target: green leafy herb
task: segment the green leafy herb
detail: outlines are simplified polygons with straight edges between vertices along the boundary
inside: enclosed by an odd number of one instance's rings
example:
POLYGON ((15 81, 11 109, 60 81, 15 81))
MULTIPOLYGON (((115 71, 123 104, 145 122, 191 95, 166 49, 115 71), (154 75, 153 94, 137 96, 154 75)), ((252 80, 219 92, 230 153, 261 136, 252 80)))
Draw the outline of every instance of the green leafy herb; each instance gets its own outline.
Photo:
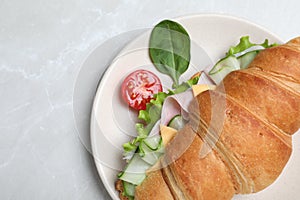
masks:
POLYGON ((218 84, 231 72, 236 70, 243 69, 247 68, 248 66, 256 56, 262 49, 268 48, 278 45, 275 43, 271 44, 270 45, 268 40, 266 38, 263 43, 259 44, 254 43, 250 42, 249 37, 250 36, 244 36, 240 38, 240 42, 235 46, 230 47, 225 56, 225 57, 220 59, 209 72, 208 74, 213 81, 217 84, 218 84), (251 49, 251 47, 256 47, 261 48, 255 50, 251 49))
POLYGON ((176 93, 180 93, 185 91, 193 85, 198 83, 200 76, 201 75, 195 76, 186 82, 179 83, 179 78, 188 68, 190 60, 190 39, 188 34, 182 26, 174 21, 164 20, 155 26, 151 34, 149 45, 149 51, 150 57, 157 70, 171 77, 173 81, 173 91, 169 90, 168 92, 160 92, 154 95, 154 99, 147 103, 145 110, 140 110, 138 117, 143 123, 136 123, 136 128, 138 136, 131 141, 123 145, 124 151, 124 158, 129 162, 124 172, 120 173, 119 177, 123 182, 125 190, 129 190, 123 194, 130 199, 133 199, 135 187, 144 177, 145 173, 133 175, 125 171, 131 167, 138 167, 136 163, 133 160, 142 164, 142 172, 144 169, 144 164, 154 164, 163 152, 163 144, 160 135, 151 138, 147 136, 161 117, 162 106, 167 97, 176 93), (125 182, 125 179, 132 182, 129 183, 125 182))
POLYGON ((144 110, 140 110, 139 113, 138 118, 144 122, 142 123, 138 123, 136 124, 136 128, 138 135, 136 138, 131 141, 124 144, 123 145, 124 152, 124 156, 130 158, 135 152, 139 150, 138 146, 141 144, 144 139, 146 139, 152 129, 157 122, 161 117, 161 113, 163 104, 165 99, 169 96, 171 95, 180 93, 185 91, 193 85, 197 84, 199 80, 200 76, 200 74, 196 76, 181 84, 174 91, 170 90, 167 92, 160 92, 154 95, 154 99, 152 99, 148 104, 147 102, 146 109, 144 110))
POLYGON ((267 48, 278 45, 276 43, 270 44, 269 43, 268 39, 265 39, 264 43, 258 44, 250 42, 249 36, 244 36, 240 38, 240 42, 235 46, 231 47, 230 48, 226 54, 226 56, 234 55, 235 54, 240 53, 254 46, 260 46, 264 48, 267 48))
POLYGON ((160 92, 154 95, 154 99, 149 102, 146 106, 146 110, 140 110, 139 113, 138 118, 144 121, 144 123, 138 123, 136 124, 136 128, 138 135, 136 138, 131 141, 127 143, 123 144, 124 152, 125 150, 125 155, 131 155, 131 153, 129 152, 136 151, 137 147, 141 142, 143 140, 146 138, 158 120, 160 119, 162 107, 164 101, 166 97, 175 94, 171 91, 167 92, 169 93, 161 92, 160 92))
POLYGON ((188 68, 190 60, 190 39, 188 34, 182 26, 176 22, 168 20, 164 20, 155 26, 151 33, 149 45, 149 49, 150 57, 159 72, 169 75, 174 81, 173 88, 176 88, 179 84, 179 78, 188 68))

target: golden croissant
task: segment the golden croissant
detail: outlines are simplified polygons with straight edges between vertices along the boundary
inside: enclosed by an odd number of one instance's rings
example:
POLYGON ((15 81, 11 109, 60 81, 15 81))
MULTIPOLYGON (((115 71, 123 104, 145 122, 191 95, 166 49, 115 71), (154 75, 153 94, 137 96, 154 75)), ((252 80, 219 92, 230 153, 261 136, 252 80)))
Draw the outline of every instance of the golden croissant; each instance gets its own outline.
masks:
POLYGON ((291 142, 292 136, 300 127, 300 37, 285 44, 263 50, 256 56, 247 69, 231 72, 215 90, 206 91, 195 97, 189 107, 190 115, 190 121, 184 128, 180 130, 171 142, 167 145, 165 154, 160 160, 161 166, 160 170, 153 170, 147 173, 147 178, 135 189, 135 200, 171 200, 175 199, 186 200, 230 200, 234 194, 244 194, 258 192, 272 184, 280 174, 285 166, 291 154, 292 148, 291 142))

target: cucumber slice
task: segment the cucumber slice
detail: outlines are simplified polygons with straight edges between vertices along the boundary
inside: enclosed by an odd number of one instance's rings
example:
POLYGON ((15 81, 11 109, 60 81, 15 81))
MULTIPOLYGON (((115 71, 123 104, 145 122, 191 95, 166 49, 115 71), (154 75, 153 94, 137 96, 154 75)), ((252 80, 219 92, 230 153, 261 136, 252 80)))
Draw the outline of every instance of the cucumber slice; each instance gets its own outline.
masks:
POLYGON ((149 148, 153 150, 157 150, 159 147, 161 142, 161 138, 160 135, 157 135, 153 136, 149 137, 149 135, 145 140, 144 138, 143 143, 149 147, 149 148))
POLYGON ((215 83, 218 84, 223 80, 226 75, 235 70, 241 69, 240 68, 240 63, 236 57, 232 55, 230 56, 228 56, 222 59, 218 62, 216 64, 213 68, 208 74, 215 83))
POLYGON ((135 192, 135 188, 136 186, 128 182, 124 181, 121 182, 123 182, 124 192, 126 196, 130 198, 131 196, 132 198, 133 199, 135 192))
POLYGON ((135 185, 139 185, 145 178, 146 177, 145 173, 148 168, 152 166, 150 165, 141 158, 139 154, 136 153, 127 165, 124 171, 119 175, 119 179, 130 183, 135 185))
POLYGON ((153 165, 156 163, 162 154, 163 153, 155 152, 147 152, 142 158, 143 160, 152 166, 153 165))
POLYGON ((168 126, 177 130, 179 130, 183 128, 186 123, 186 122, 181 115, 177 115, 173 117, 170 121, 168 125, 168 126))
POLYGON ((140 152, 139 153, 143 160, 151 165, 154 165, 157 161, 163 152, 162 147, 162 140, 160 135, 154 135, 156 136, 149 137, 142 141, 139 147, 140 152))
POLYGON ((238 60, 240 64, 240 68, 243 69, 247 68, 248 66, 260 51, 261 50, 253 50, 255 51, 251 51, 244 54, 238 57, 238 60))
POLYGON ((151 165, 151 166, 154 165, 163 153, 163 146, 160 144, 162 144, 162 140, 160 140, 159 148, 158 148, 155 150, 150 149, 145 143, 142 143, 140 147, 140 150, 143 152, 142 157, 143 160, 151 165))

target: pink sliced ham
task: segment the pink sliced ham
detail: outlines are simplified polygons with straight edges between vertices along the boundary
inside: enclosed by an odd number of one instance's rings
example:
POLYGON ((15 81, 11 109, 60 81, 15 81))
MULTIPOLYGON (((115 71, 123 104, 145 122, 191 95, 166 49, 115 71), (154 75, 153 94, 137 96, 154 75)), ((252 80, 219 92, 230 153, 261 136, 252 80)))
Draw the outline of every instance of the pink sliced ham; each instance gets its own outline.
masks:
POLYGON ((163 105, 162 109, 161 118, 155 125, 151 131, 149 135, 150 136, 156 135, 159 134, 160 125, 167 125, 173 117, 177 115, 181 115, 185 120, 188 120, 188 107, 190 103, 194 97, 192 89, 189 89, 183 93, 175 94, 166 98, 163 105))

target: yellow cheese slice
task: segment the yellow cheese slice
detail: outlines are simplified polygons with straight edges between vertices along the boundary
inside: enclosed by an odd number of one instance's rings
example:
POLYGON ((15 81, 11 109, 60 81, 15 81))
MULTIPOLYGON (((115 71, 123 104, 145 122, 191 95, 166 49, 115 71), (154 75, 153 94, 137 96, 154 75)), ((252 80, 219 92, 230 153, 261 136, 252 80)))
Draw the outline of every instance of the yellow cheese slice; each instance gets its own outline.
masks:
MULTIPOLYGON (((174 138, 177 133, 177 130, 173 128, 167 126, 161 125, 160 128, 160 132, 162 139, 164 147, 165 146, 174 138)), ((206 85, 202 84, 200 85, 194 85, 192 86, 193 94, 195 97, 199 94, 207 90, 213 90, 217 87, 214 85, 206 85)), ((155 164, 146 171, 146 173, 157 170, 161 168, 161 164, 159 159, 155 164)))
POLYGON ((173 138, 176 135, 177 131, 177 130, 173 128, 167 126, 161 125, 160 127, 160 131, 162 139, 164 146, 166 146, 173 138))
MULTIPOLYGON (((173 138, 176 135, 177 131, 176 129, 166 126, 162 125, 160 127, 160 131, 162 139, 162 140, 165 147, 173 138)), ((193 95, 196 96, 201 93, 207 90, 213 90, 217 87, 215 85, 210 85, 202 84, 198 85, 192 85, 193 95)))
POLYGON ((197 85, 193 85, 192 87, 193 93, 195 97, 201 93, 207 90, 213 90, 217 87, 215 85, 201 84, 197 85))

